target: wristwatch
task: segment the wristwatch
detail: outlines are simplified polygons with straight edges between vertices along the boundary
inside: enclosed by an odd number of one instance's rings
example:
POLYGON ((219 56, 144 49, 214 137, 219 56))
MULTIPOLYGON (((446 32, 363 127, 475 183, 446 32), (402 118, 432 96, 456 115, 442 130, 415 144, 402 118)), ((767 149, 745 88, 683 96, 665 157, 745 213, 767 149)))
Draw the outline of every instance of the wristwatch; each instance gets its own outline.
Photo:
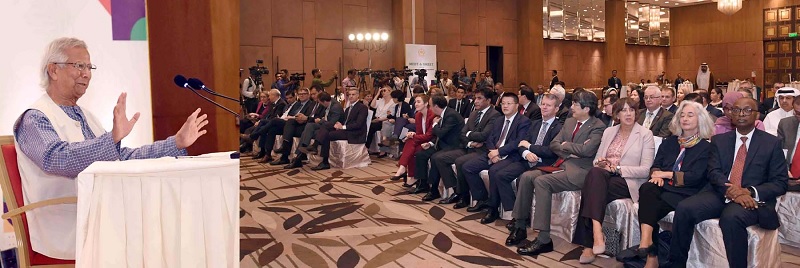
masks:
POLYGON ((615 172, 617 174, 621 174, 620 172, 621 168, 620 166, 616 166, 615 169, 616 169, 615 172))

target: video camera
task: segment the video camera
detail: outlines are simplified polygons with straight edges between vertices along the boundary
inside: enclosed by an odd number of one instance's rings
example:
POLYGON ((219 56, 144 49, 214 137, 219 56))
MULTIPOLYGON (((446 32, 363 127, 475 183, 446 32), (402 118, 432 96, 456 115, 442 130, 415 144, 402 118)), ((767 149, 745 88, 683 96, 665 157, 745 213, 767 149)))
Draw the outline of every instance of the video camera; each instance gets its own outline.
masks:
POLYGON ((362 77, 370 75, 372 73, 371 69, 367 68, 366 68, 362 70, 357 70, 357 75, 361 76, 362 77))
POLYGON ((470 76, 474 81, 476 77, 477 77, 478 73, 477 71, 473 71, 470 75, 470 76))
POLYGON ((254 66, 249 67, 249 71, 250 75, 253 79, 256 84, 259 85, 263 84, 262 75, 269 74, 269 71, 267 67, 263 66, 263 60, 258 59, 260 60, 256 60, 256 65, 254 66))
POLYGON ((413 72, 413 74, 419 76, 417 77, 423 78, 427 76, 427 72, 426 69, 420 69, 418 70, 413 72))
POLYGON ((304 81, 306 73, 294 73, 290 75, 290 81, 304 81))

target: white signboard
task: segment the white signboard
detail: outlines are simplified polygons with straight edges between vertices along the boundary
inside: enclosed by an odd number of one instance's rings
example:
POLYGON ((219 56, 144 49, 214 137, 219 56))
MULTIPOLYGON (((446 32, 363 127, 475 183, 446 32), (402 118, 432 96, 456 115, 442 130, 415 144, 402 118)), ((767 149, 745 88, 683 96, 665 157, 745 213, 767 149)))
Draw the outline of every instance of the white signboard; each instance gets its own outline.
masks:
MULTIPOLYGON (((425 78, 427 81, 427 85, 432 85, 431 81, 435 79, 435 73, 437 60, 436 55, 436 45, 428 45, 406 44, 405 50, 406 54, 406 65, 410 69, 416 71, 420 69, 426 69, 428 74, 425 78)), ((409 82, 410 82, 417 76, 413 75, 409 82)))

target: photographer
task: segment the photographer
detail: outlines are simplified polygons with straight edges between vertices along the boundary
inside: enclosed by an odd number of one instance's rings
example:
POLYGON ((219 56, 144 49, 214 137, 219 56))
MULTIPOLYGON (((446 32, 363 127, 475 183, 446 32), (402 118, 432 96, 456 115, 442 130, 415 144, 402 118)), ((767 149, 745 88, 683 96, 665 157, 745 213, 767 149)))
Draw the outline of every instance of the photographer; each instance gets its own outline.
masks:
POLYGON ((458 81, 459 85, 464 87, 465 88, 471 88, 472 80, 466 73, 466 69, 464 68, 463 67, 460 71, 458 81))
MULTIPOLYGON (((262 90, 263 85, 257 85, 255 81, 252 77, 252 73, 248 77, 244 79, 242 83, 241 94, 244 99, 244 103, 245 109, 247 113, 253 113, 256 109, 258 104, 258 100, 255 95, 262 90)), ((278 75, 276 73, 276 78, 278 75)))
POLYGON ((492 72, 488 70, 485 73, 485 80, 490 86, 494 86, 494 81, 492 77, 492 72))
POLYGON ((321 72, 320 70, 315 68, 316 69, 312 69, 312 76, 314 77, 312 81, 312 87, 319 85, 323 87, 324 88, 326 88, 332 84, 334 80, 338 78, 338 76, 336 72, 334 72, 334 74, 327 82, 323 82, 321 78, 322 76, 321 72))
POLYGON ((428 87, 427 82, 425 78, 427 75, 427 71, 424 69, 420 69, 417 71, 413 73, 418 76, 414 77, 410 84, 411 87, 418 85, 422 86, 426 93, 428 91, 428 87))
POLYGON ((450 91, 449 89, 453 88, 454 89, 453 81, 449 78, 449 72, 445 70, 441 70, 439 71, 440 77, 437 77, 442 88, 447 89, 445 92, 445 96, 450 96, 454 94, 455 92, 450 91))
POLYGON ((494 84, 490 84, 488 80, 486 78, 486 73, 479 73, 479 77, 477 82, 476 83, 476 89, 488 88, 492 88, 494 84))
POLYGON ((345 88, 356 87, 356 81, 355 79, 356 71, 355 69, 351 69, 347 71, 347 77, 342 80, 342 87, 345 88))

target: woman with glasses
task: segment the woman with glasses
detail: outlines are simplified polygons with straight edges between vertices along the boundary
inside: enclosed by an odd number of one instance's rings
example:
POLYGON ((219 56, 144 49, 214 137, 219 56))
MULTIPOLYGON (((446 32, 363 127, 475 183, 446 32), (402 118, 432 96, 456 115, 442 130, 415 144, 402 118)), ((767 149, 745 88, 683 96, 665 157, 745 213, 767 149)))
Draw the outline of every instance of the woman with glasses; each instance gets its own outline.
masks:
MULTIPOLYGON (((723 101, 722 101, 724 116, 717 118, 715 125, 715 135, 725 133, 731 131, 735 129, 730 118, 733 112, 739 113, 743 113, 748 116, 754 112, 758 114, 758 110, 747 110, 733 109, 733 105, 735 101, 743 97, 745 97, 743 93, 737 91, 735 92, 730 92, 724 95, 723 101)), ((764 130, 765 128, 763 122, 760 120, 756 120, 755 127, 760 130, 764 130)))
POLYGON ((639 188, 639 207, 638 214, 641 227, 641 241, 637 254, 640 258, 648 260, 645 267, 658 267, 656 239, 659 231, 658 221, 676 208, 680 201, 695 194, 705 187, 708 183, 706 172, 711 146, 708 140, 713 134, 714 130, 711 116, 698 102, 686 101, 679 106, 670 124, 671 133, 676 134, 666 138, 660 145, 650 172, 650 180, 639 188))
POLYGON ((603 134, 597 153, 593 162, 594 167, 587 173, 581 192, 581 206, 572 243, 584 246, 583 254, 579 258, 579 263, 586 264, 595 261, 595 256, 605 252, 605 242, 601 225, 605 215, 606 205, 614 200, 626 198, 632 198, 634 202, 638 200, 639 187, 649 175, 649 170, 653 163, 654 151, 654 139, 651 131, 636 123, 637 107, 635 100, 628 98, 622 98, 613 104, 613 116, 620 124, 606 129, 603 134))

